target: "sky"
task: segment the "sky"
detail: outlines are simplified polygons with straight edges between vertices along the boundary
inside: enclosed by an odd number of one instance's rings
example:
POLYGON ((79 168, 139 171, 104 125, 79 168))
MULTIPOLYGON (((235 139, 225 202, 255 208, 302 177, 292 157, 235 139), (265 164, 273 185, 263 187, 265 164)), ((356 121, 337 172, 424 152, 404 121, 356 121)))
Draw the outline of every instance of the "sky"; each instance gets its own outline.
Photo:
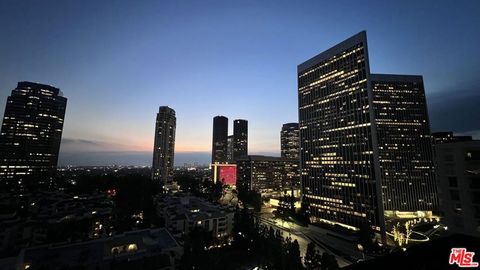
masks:
POLYGON ((228 116, 231 134, 233 119, 241 118, 249 120, 249 154, 280 155, 280 127, 285 123, 298 121, 296 69, 297 65, 364 29, 367 33, 371 73, 421 74, 424 78, 432 131, 448 131, 480 137, 480 76, 480 1, 258 1, 55 1, 41 0, 32 1, 0 0, 0 116, 3 116, 6 99, 18 81, 34 81, 59 87, 68 99, 59 165, 103 165, 114 164, 151 165, 154 127, 159 106, 166 105, 175 109, 177 117, 176 144, 176 165, 191 162, 207 163, 210 159, 213 116, 220 115, 228 116))

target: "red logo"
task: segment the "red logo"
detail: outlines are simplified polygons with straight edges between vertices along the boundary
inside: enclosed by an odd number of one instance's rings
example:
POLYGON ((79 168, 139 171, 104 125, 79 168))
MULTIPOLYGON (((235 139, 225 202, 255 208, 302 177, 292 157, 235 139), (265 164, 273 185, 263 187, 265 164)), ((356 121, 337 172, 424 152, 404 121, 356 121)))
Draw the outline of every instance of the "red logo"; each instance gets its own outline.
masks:
POLYGON ((451 265, 456 264, 460 267, 468 268, 473 267, 478 267, 480 263, 472 261, 475 254, 475 252, 469 252, 464 248, 452 248, 451 251, 449 260, 449 264, 451 265))

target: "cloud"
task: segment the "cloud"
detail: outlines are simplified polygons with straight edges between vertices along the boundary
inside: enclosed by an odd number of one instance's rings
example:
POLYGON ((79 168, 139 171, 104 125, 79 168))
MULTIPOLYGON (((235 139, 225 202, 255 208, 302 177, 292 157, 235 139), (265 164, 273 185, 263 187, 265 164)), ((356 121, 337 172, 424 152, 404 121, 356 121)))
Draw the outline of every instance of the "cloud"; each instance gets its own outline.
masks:
POLYGON ((474 140, 475 139, 480 139, 480 129, 476 130, 473 130, 465 132, 456 133, 455 135, 464 136, 472 136, 474 140))
MULTIPOLYGON (((140 151, 142 152, 128 151, 100 151, 98 152, 61 152, 59 158, 59 165, 62 166, 68 165, 83 166, 96 166, 119 165, 151 166, 152 162, 152 152, 140 151)), ((175 166, 180 166, 186 163, 197 163, 202 165, 206 165, 210 163, 211 156, 211 152, 176 152, 174 158, 175 166)))
POLYGON ((476 86, 464 87, 459 86, 458 88, 427 96, 427 100, 429 109, 429 115, 432 131, 452 131, 456 133, 462 133, 480 130, 480 122, 478 121, 480 114, 480 87, 476 86))
POLYGON ((103 141, 86 139, 78 138, 62 138, 61 147, 60 152, 84 152, 115 151, 132 151, 132 149, 136 149, 134 146, 108 142, 103 141))
POLYGON ((101 145, 101 143, 97 141, 83 139, 67 138, 62 138, 62 144, 82 144, 97 145, 101 145))

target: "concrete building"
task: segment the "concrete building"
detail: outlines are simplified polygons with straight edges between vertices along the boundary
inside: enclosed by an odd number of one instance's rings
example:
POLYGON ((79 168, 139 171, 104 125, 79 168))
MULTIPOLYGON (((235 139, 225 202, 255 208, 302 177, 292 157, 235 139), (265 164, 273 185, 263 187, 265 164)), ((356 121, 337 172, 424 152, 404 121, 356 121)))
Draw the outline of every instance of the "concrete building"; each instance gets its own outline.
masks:
POLYGON ((281 194, 285 191, 291 191, 289 190, 299 188, 298 161, 295 159, 291 159, 287 158, 266 156, 254 155, 248 155, 237 160, 237 188, 241 191, 247 191, 254 190, 261 193, 264 196, 269 196, 275 194, 281 194))
POLYGON ((435 155, 436 175, 438 186, 438 192, 442 222, 447 225, 449 231, 480 237, 480 140, 471 140, 445 143, 439 143, 434 146, 435 150, 435 155))
POLYGON ((16 260, 11 261, 15 263, 16 267, 10 269, 73 269, 96 270, 125 269, 154 269, 171 270, 175 269, 183 253, 183 249, 166 229, 161 228, 159 229, 151 229, 127 232, 122 234, 111 237, 76 243, 72 243, 40 246, 27 248, 21 251, 16 260))
POLYGON ((84 196, 74 196, 60 192, 37 192, 35 193, 26 193, 21 196, 1 194, 0 199, 0 255, 9 255, 29 246, 46 244, 52 241, 67 241, 69 236, 68 233, 75 233, 77 238, 88 239, 94 239, 109 236, 111 232, 110 227, 113 214, 113 202, 104 195, 100 194, 84 196), (75 232, 60 232, 53 237, 52 235, 56 228, 67 226, 73 222, 78 223, 75 232), (49 232, 50 232, 52 239, 47 238, 49 232))
POLYGON ((432 133, 433 144, 448 143, 452 142, 465 141, 470 141, 472 140, 472 136, 462 136, 454 135, 453 132, 436 132, 432 133))
POLYGON ((430 129, 423 80, 422 76, 381 74, 370 74, 372 88, 376 133, 376 137, 378 141, 378 158, 380 170, 384 211, 386 216, 392 217, 417 215, 416 211, 422 211, 431 216, 438 208, 437 194, 433 164, 430 129))
POLYGON ((156 121, 154 143, 152 171, 152 180, 163 186, 170 184, 173 180, 174 153, 175 143, 176 118, 174 110, 166 106, 161 106, 157 115, 156 121))
POLYGON ((301 176, 303 201, 308 205, 313 221, 338 225, 355 231, 364 226, 369 226, 378 231, 385 238, 385 213, 398 216, 406 213, 411 216, 431 216, 438 206, 436 197, 429 126, 422 76, 370 74, 368 50, 366 32, 361 32, 297 66, 298 82, 301 176))
POLYGON ((196 227, 200 227, 210 232, 216 237, 220 238, 230 235, 232 231, 234 220, 234 212, 226 208, 211 203, 201 198, 184 193, 177 193, 173 194, 165 194, 161 195, 156 198, 156 207, 157 215, 165 220, 165 227, 177 237, 180 237, 187 234, 196 227))

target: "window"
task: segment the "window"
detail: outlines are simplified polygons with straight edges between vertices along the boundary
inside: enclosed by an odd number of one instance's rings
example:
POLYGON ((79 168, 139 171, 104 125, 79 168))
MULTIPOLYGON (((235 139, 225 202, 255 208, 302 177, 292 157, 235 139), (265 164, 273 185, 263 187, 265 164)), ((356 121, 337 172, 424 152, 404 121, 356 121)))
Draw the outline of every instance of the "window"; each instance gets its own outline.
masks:
POLYGON ((462 212, 462 208, 461 204, 457 203, 456 202, 454 209, 453 209, 455 213, 460 214, 462 212))
POLYGON ((448 177, 449 185, 451 187, 458 187, 458 182, 456 177, 448 177))
POLYGON ((453 161, 454 159, 454 158, 453 154, 447 154, 444 156, 444 160, 447 161, 453 161))
POLYGON ((472 192, 472 202, 476 204, 480 204, 480 191, 474 191, 476 192, 472 192))
POLYGON ((474 150, 476 151, 467 151, 465 155, 465 160, 480 160, 480 151, 478 150, 474 150))
POLYGON ((460 200, 459 191, 457 190, 450 190, 451 199, 454 200, 458 200, 456 201, 460 200))
POLYGON ((453 165, 449 164, 448 163, 445 167, 446 174, 449 175, 455 175, 455 167, 453 165))

